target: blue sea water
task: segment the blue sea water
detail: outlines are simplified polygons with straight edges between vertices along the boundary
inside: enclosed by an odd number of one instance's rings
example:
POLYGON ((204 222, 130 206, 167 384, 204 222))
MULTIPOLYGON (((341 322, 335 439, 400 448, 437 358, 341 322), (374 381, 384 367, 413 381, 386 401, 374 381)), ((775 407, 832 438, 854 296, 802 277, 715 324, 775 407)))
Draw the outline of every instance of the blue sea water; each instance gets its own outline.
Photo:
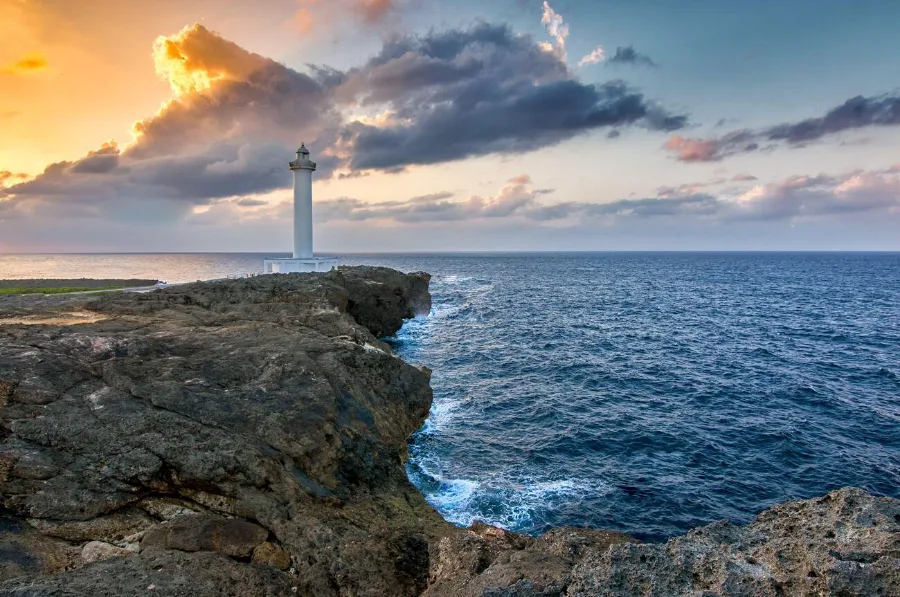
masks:
MULTIPOLYGON (((646 539, 662 539, 720 518, 745 523, 761 510, 783 500, 815 496, 848 484, 900 498, 900 254, 824 253, 582 253, 574 254, 347 255, 341 261, 432 272, 433 313, 407 324, 392 342, 401 357, 433 368, 434 405, 426 425, 410 441, 409 477, 446 519, 464 526, 478 520, 532 534, 560 524, 615 529, 646 539)), ((260 255, 81 256, 0 256, 0 278, 35 276, 139 276, 181 281, 259 270, 260 255)))

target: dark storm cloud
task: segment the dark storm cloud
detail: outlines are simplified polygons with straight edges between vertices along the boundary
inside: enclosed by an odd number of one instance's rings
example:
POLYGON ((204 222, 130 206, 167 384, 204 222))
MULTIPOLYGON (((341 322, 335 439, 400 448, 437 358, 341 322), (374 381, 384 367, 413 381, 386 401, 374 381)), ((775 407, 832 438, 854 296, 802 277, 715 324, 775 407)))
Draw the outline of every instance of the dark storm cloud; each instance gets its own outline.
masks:
POLYGON ((658 65, 648 56, 640 53, 635 50, 633 46, 629 45, 624 47, 617 47, 615 54, 607 61, 612 64, 643 65, 655 67, 658 65))
POLYGON ((752 152, 764 148, 773 148, 783 144, 793 147, 800 147, 833 134, 869 127, 900 125, 900 95, 894 93, 871 97, 857 96, 830 110, 822 117, 812 118, 793 123, 786 123, 754 131, 746 129, 735 131, 718 138, 689 138, 674 136, 668 141, 665 147, 676 155, 677 160, 689 162, 702 162, 717 161, 736 154, 752 152))
POLYGON ((352 151, 351 167, 359 169, 381 169, 418 164, 430 164, 487 154, 526 151, 549 146, 597 128, 636 125, 655 130, 670 131, 685 127, 688 118, 669 112, 618 80, 595 86, 577 81, 558 56, 541 48, 530 36, 516 35, 506 26, 481 24, 471 29, 429 34, 423 37, 403 37, 387 42, 381 53, 360 69, 351 72, 336 94, 347 100, 387 106, 395 121, 385 125, 356 122, 345 127, 341 142, 352 151))

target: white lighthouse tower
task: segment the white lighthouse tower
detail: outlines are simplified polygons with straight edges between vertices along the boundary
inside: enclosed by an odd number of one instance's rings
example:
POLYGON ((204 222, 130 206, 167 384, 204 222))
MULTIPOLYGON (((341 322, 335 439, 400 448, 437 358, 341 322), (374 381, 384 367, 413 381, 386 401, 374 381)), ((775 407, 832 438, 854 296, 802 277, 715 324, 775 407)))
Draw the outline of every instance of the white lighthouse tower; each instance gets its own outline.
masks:
POLYGON ((316 169, 316 163, 310 160, 310 153, 303 143, 296 153, 296 159, 288 164, 293 174, 293 194, 294 210, 293 233, 293 258, 284 258, 264 259, 264 273, 321 272, 331 270, 336 260, 332 259, 314 257, 313 246, 312 178, 312 174, 316 169))

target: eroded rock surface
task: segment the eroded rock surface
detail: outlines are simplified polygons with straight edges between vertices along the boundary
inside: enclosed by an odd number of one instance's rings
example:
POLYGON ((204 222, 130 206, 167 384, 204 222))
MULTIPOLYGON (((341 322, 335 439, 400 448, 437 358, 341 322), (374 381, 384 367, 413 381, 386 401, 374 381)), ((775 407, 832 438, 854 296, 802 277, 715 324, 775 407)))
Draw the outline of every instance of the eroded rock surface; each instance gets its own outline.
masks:
POLYGON ((429 597, 460 596, 523 597, 621 597, 730 596, 734 597, 793 596, 900 596, 900 500, 876 498, 858 489, 846 488, 819 498, 782 504, 762 513, 752 524, 743 527, 721 522, 699 528, 663 544, 641 544, 618 534, 576 529, 554 529, 536 541, 515 539, 490 527, 476 526, 461 535, 439 540, 432 566, 432 585, 425 594, 429 597))
MULTIPOLYGON (((179 286, 149 293, 34 301, 29 315, 74 305, 108 317, 96 324, 72 326, 2 326, 0 332, 0 496, 8 518, 2 575, 8 578, 72 570, 94 560, 105 560, 77 572, 86 580, 99 565, 144 580, 145 564, 115 562, 136 545, 184 568, 197 560, 191 556, 164 556, 158 552, 217 553, 237 566, 249 566, 254 553, 274 570, 294 568, 289 584, 305 595, 418 595, 425 587, 428 572, 427 543, 447 527, 407 480, 401 464, 406 438, 422 424, 431 404, 430 371, 403 363, 378 337, 396 332, 405 319, 429 310, 428 276, 375 268, 351 268, 339 274, 270 276, 179 286)), ((17 299, 14 309, 27 309, 29 303, 17 299)))
POLYGON ((717 522, 660 545, 639 543, 616 532, 558 528, 536 539, 479 524, 462 531, 442 521, 407 480, 402 465, 407 437, 423 423, 431 403, 430 371, 404 363, 378 338, 395 332, 406 318, 429 311, 428 276, 375 268, 351 268, 327 274, 280 275, 180 286, 144 294, 18 298, 0 303, 0 317, 48 317, 59 311, 86 310, 106 318, 90 325, 0 325, 0 594, 20 597, 146 595, 206 597, 241 595, 491 597, 660 596, 900 596, 900 501, 849 488, 816 499, 777 505, 745 528, 717 522))

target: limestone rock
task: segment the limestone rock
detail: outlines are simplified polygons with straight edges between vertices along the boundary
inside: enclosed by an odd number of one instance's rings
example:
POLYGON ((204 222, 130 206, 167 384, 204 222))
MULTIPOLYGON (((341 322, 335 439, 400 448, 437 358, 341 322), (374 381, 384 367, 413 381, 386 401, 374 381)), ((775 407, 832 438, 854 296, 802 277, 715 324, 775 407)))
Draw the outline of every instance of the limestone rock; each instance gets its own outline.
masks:
POLYGON ((605 552, 591 553, 575 567, 567 594, 574 597, 602 594, 613 596, 649 595, 660 596, 709 593, 736 596, 900 595, 900 501, 887 498, 876 498, 858 489, 847 488, 816 499, 782 504, 764 512, 750 525, 743 528, 720 522, 696 529, 663 545, 617 545, 605 552))
POLYGON ((900 595, 900 500, 874 497, 859 489, 846 488, 819 498, 782 504, 760 514, 752 524, 742 527, 720 522, 696 529, 665 544, 641 544, 617 533, 576 529, 554 529, 536 541, 513 539, 506 533, 477 526, 455 537, 442 539, 432 562, 432 579, 425 596, 562 597, 678 597, 687 595, 706 596, 755 597, 835 595, 865 597, 900 595))
POLYGON ((63 541, 42 535, 23 522, 10 517, 0 517, 0 581, 21 577, 29 577, 46 574, 50 574, 71 569, 80 563, 80 549, 63 541))
MULTIPOLYGON (((298 558, 299 594, 322 595, 348 593, 376 595, 386 587, 398 595, 416 595, 427 584, 428 542, 449 529, 406 478, 402 462, 407 437, 423 423, 432 402, 428 371, 397 359, 379 337, 395 333, 406 318, 429 308, 428 274, 407 275, 381 268, 353 268, 322 274, 291 274, 176 286, 147 293, 0 299, 0 316, 52 316, 55 311, 90 310, 106 318, 90 325, 0 325, 0 504, 14 521, 31 523, 42 532, 74 543, 75 565, 81 565, 80 546, 87 541, 121 542, 140 533, 147 552, 206 549, 245 559, 268 537, 298 558), (177 516, 199 513, 206 521, 228 517, 238 521, 183 530, 177 516), (234 527, 254 530, 240 541, 234 541, 234 527), (156 525, 167 520, 175 521, 168 529, 156 525)), ((16 564, 17 573, 34 576, 57 568, 16 564)))
POLYGON ((288 570, 291 566, 291 558, 289 553, 281 547, 269 542, 263 542, 256 547, 253 552, 251 562, 258 564, 262 564, 272 566, 281 570, 288 570))
POLYGON ((268 535, 268 531, 255 524, 242 520, 203 515, 187 515, 159 525, 147 531, 142 538, 141 550, 176 550, 189 552, 206 551, 213 551, 227 556, 243 558, 251 556, 256 548, 264 542, 268 535))
POLYGON ((441 538, 432 561, 431 585, 424 595, 428 597, 481 597, 485 595, 524 596, 562 596, 570 581, 571 571, 576 562, 590 550, 605 550, 612 544, 635 541, 620 533, 569 528, 555 529, 536 539, 477 523, 468 530, 451 537, 441 538))
POLYGON ((129 557, 116 558, 95 563, 67 573, 15 580, 0 584, 0 595, 7 597, 117 597, 134 595, 172 597, 281 597, 298 595, 299 580, 272 567, 243 563, 212 552, 153 551, 129 557))
POLYGON ((99 541, 91 541, 83 546, 81 552, 81 558, 86 563, 91 563, 110 559, 118 557, 130 556, 136 554, 138 550, 135 548, 126 548, 99 541))

